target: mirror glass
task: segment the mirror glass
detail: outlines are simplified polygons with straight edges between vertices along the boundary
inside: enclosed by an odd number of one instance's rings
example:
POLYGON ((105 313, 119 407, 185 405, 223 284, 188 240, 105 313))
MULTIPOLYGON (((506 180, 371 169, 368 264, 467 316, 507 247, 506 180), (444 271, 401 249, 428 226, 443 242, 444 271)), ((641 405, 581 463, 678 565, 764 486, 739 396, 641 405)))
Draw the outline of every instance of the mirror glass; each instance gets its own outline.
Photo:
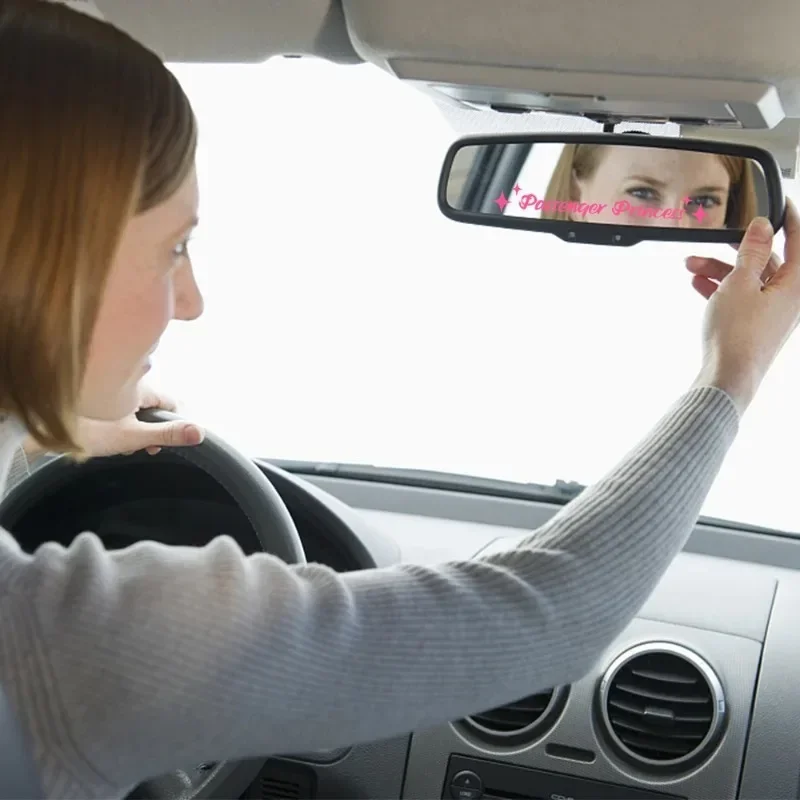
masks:
POLYGON ((531 141, 532 137, 520 136, 517 142, 504 137, 458 147, 446 176, 445 193, 447 205, 454 211, 498 217, 668 229, 742 231, 756 215, 772 217, 766 170, 756 158, 673 147, 675 140, 666 140, 672 147, 654 146, 648 141, 637 142, 638 136, 619 136, 625 143, 608 142, 617 135, 588 137, 583 141, 531 141))

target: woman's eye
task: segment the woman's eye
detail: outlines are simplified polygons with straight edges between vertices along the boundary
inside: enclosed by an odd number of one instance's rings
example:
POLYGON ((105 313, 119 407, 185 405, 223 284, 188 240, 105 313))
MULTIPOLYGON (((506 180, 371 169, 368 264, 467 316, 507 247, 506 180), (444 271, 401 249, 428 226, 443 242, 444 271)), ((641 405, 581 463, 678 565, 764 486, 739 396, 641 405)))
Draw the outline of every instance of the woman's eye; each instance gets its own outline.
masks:
POLYGON ((658 200, 658 195, 656 191, 649 187, 634 187, 626 192, 637 199, 647 202, 654 202, 658 200))
POLYGON ((691 196, 689 204, 696 207, 701 206, 705 209, 709 209, 713 207, 721 206, 721 200, 716 197, 708 195, 702 195, 700 196, 691 196))
POLYGON ((189 240, 187 239, 178 244, 173 250, 172 254, 175 259, 186 258, 189 254, 188 247, 189 249, 189 240))

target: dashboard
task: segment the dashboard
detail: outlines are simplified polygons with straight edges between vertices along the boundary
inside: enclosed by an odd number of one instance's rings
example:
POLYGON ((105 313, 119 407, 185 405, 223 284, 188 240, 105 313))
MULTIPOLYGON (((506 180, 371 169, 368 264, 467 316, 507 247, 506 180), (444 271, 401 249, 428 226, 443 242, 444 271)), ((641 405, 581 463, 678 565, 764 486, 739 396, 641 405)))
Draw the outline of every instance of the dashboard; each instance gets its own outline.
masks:
MULTIPOLYGON (((582 680, 464 719, 395 739, 327 754, 308 754, 269 760, 260 767, 246 797, 386 798, 476 800, 612 800, 658 798, 770 800, 800 797, 800 692, 795 687, 800 655, 800 542, 794 538, 698 524, 684 552, 678 556, 641 612, 582 680)), ((402 561, 426 564, 485 555, 508 546, 503 541, 535 528, 559 510, 559 506, 406 486, 312 476, 301 480, 321 497, 349 510, 351 523, 369 548, 382 541, 375 561, 402 561)))
MULTIPOLYGON (((241 763, 205 790, 210 797, 271 798, 513 800, 630 800, 654 798, 773 800, 800 797, 800 692, 795 687, 800 655, 800 539, 700 524, 640 613, 581 680, 427 730, 331 752, 296 754, 241 763)), ((559 505, 382 482, 295 474, 265 462, 257 462, 285 502, 297 526, 308 559, 343 572, 409 561, 423 565, 484 555, 507 548, 507 540, 536 528, 559 510, 559 505)), ((123 466, 86 486, 92 503, 73 488, 30 511, 14 532, 24 549, 39 539, 39 529, 53 538, 53 519, 60 520, 64 544, 79 530, 94 529, 109 547, 123 547, 140 538, 154 538, 173 544, 201 545, 222 532, 235 536, 245 549, 257 550, 259 544, 226 494, 200 470, 153 461, 133 475, 123 466)), ((482 643, 474 640, 464 651, 465 658, 482 643)))

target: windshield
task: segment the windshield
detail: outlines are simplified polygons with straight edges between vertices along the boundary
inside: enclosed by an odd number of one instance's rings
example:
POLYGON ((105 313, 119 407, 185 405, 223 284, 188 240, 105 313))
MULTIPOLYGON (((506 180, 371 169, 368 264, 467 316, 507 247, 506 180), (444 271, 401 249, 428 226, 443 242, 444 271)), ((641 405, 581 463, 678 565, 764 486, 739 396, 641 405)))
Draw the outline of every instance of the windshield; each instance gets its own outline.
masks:
MULTIPOLYGON (((550 484, 560 479, 589 484, 599 478, 642 437, 694 379, 699 367, 701 322, 705 303, 693 290, 682 260, 693 252, 730 259, 734 251, 723 245, 644 243, 628 249, 572 245, 548 235, 459 224, 445 219, 435 203, 439 173, 446 148, 460 135, 429 97, 370 66, 339 66, 316 60, 279 58, 260 65, 172 65, 194 105, 200 124, 199 172, 202 221, 191 247, 195 269, 207 303, 203 317, 188 325, 174 322, 162 340, 149 381, 180 400, 181 410, 251 456, 433 470, 526 483, 550 484)), ((800 513, 793 456, 800 439, 800 335, 784 349, 747 416, 703 511, 705 515, 800 533, 800 513)), ((474 113, 491 133, 494 116, 474 113)), ((787 180, 786 194, 800 201, 797 185, 787 180)))

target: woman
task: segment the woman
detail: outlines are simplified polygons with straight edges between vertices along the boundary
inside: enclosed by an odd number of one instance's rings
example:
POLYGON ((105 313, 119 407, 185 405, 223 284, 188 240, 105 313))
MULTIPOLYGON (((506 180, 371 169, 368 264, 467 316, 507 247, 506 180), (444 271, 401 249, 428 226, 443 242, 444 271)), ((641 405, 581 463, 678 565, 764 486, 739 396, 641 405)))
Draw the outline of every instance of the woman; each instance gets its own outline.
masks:
MULTIPOLYGON (((462 717, 583 676, 641 607, 688 536, 744 412, 800 313, 800 220, 790 209, 785 264, 770 256, 772 232, 762 219, 748 231, 733 269, 716 261, 691 262, 696 288, 710 298, 703 343, 704 362, 698 378, 644 441, 610 473, 535 532, 489 558, 432 567, 409 565, 339 575, 321 565, 289 566, 264 553, 246 557, 230 538, 220 537, 204 548, 169 547, 148 541, 111 554, 92 533, 81 534, 68 549, 48 543, 31 555, 23 553, 9 532, 0 531, 0 672, 5 690, 30 739, 47 797, 118 798, 142 780, 184 764, 335 747, 395 735, 462 717), (482 644, 465 653, 464 640, 482 644)), ((203 311, 186 244, 197 213, 194 116, 179 85, 155 56, 109 25, 49 3, 0 0, 0 335, 0 407, 8 416, 0 431, 0 477, 27 434, 47 449, 80 454, 85 419, 105 420, 111 428, 135 409, 150 354, 171 319, 191 320, 203 311)))
POLYGON ((744 230, 759 212, 752 165, 748 159, 718 154, 660 148, 591 144, 567 144, 563 148, 544 197, 541 218, 613 224, 646 225, 665 227, 726 228, 744 230), (602 212, 586 217, 558 207, 561 201, 596 204, 602 207, 602 212))

